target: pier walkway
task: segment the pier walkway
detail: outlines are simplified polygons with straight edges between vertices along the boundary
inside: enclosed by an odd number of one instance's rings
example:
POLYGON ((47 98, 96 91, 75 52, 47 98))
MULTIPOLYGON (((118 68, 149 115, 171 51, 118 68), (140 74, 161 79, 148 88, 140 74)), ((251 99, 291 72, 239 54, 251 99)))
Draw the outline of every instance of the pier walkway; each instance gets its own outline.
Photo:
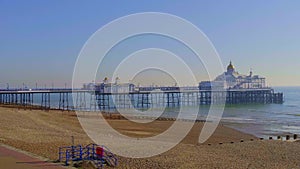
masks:
POLYGON ((39 107, 43 109, 49 109, 54 108, 64 110, 82 110, 86 111, 109 110, 119 108, 136 108, 147 109, 153 107, 155 108, 160 107, 170 107, 191 106, 195 105, 226 104, 283 104, 283 93, 275 93, 272 88, 260 88, 258 89, 230 89, 221 91, 203 90, 165 90, 139 91, 112 93, 104 93, 99 91, 76 89, 56 89, 26 90, 4 90, 0 91, 0 104, 13 105, 29 108, 39 107))

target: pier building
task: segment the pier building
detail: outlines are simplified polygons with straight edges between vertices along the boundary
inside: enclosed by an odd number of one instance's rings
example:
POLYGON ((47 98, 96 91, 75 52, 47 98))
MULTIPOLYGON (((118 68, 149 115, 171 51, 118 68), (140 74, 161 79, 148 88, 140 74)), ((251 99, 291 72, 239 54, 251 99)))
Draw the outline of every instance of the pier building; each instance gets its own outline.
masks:
POLYGON ((92 83, 84 84, 83 89, 65 89, 67 88, 57 89, 52 88, 50 89, 16 90, 4 90, 0 91, 0 104, 5 105, 13 104, 27 108, 32 108, 41 107, 45 109, 56 108, 64 110, 108 110, 118 108, 141 108, 143 109, 153 107, 174 107, 198 105, 223 104, 281 104, 284 102, 283 93, 274 92, 274 90, 266 85, 266 78, 258 75, 253 75, 252 71, 247 75, 239 74, 231 62, 227 67, 227 71, 218 76, 212 81, 206 81, 200 82, 198 86, 180 87, 175 85, 170 87, 158 86, 152 86, 146 87, 136 86, 131 83, 120 83, 120 79, 116 78, 114 82, 109 82, 107 77, 101 83, 92 83), (212 90, 212 86, 218 88, 223 90, 212 90), (73 100, 71 99, 73 95, 73 100))
POLYGON ((211 81, 204 81, 200 82, 199 87, 200 90, 207 90, 211 89, 211 86, 222 87, 226 89, 260 89, 267 88, 266 82, 266 78, 258 75, 253 75, 253 71, 251 69, 248 75, 244 75, 237 72, 234 66, 231 61, 227 67, 227 71, 220 75, 215 78, 215 80, 211 81))

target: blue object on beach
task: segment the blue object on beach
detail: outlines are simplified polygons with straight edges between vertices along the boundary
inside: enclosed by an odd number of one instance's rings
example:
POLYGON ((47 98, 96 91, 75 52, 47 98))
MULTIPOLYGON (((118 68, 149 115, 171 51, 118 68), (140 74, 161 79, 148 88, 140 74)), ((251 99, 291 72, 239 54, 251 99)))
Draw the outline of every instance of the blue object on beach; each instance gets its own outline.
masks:
POLYGON ((112 152, 106 147, 102 145, 93 144, 93 143, 84 147, 81 145, 74 146, 60 147, 59 150, 59 161, 65 163, 65 165, 69 165, 70 160, 71 161, 75 161, 76 162, 86 160, 86 161, 90 161, 99 169, 103 168, 105 164, 106 165, 111 166, 113 167, 118 165, 118 160, 112 152))

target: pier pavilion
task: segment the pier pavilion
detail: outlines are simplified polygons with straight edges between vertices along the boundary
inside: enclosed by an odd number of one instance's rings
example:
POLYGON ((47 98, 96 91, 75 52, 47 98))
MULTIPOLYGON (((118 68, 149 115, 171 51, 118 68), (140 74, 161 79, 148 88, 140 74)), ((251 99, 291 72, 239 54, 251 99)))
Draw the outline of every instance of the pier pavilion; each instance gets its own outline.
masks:
POLYGON ((194 86, 188 88, 175 86, 171 87, 138 87, 133 84, 127 83, 120 83, 118 77, 114 83, 109 83, 106 77, 102 83, 95 83, 85 84, 82 89, 55 89, 15 90, 0 90, 0 104, 11 105, 16 105, 31 108, 39 106, 46 109, 55 108, 65 110, 106 110, 118 108, 134 108, 167 107, 174 107, 196 105, 225 104, 280 104, 284 102, 283 93, 275 93, 273 88, 267 87, 265 78, 257 75, 253 75, 252 71, 247 75, 243 75, 238 73, 231 62, 227 67, 227 71, 217 77, 212 81, 206 81, 200 82, 198 87, 194 86), (226 90, 212 90, 212 86, 216 86, 226 90), (75 96, 75 99, 69 99, 75 96))

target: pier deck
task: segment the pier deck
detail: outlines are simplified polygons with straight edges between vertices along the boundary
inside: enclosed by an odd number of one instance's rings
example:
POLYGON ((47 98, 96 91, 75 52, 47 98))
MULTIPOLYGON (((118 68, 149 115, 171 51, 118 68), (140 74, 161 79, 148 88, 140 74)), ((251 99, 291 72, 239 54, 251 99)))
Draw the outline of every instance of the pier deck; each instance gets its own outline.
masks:
POLYGON ((102 93, 98 91, 75 89, 54 89, 32 90, 4 90, 0 91, 0 104, 18 105, 24 107, 32 108, 32 106, 39 106, 44 109, 55 108, 65 110, 103 110, 119 108, 138 108, 161 107, 174 107, 194 105, 227 104, 256 104, 254 103, 263 104, 283 104, 283 93, 275 93, 273 89, 269 88, 262 88, 260 89, 231 89, 222 91, 200 90, 186 90, 146 91, 135 91, 127 93, 102 93))

